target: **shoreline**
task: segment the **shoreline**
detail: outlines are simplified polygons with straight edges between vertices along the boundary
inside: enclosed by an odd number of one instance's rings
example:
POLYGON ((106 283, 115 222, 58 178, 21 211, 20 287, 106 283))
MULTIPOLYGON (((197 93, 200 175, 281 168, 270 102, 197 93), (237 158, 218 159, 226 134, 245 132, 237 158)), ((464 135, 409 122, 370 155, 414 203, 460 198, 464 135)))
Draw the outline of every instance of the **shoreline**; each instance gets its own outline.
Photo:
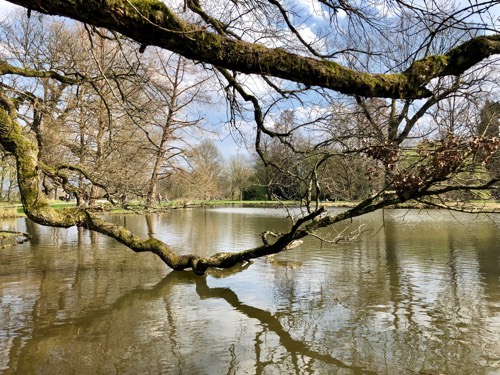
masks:
MULTIPOLYGON (((293 201, 247 201, 225 200, 176 200, 174 201, 162 202, 158 205, 152 206, 147 206, 140 202, 133 201, 122 207, 114 207, 106 201, 99 201, 95 207, 90 208, 92 212, 107 214, 142 214, 168 212, 170 210, 237 205, 244 207, 265 207, 269 208, 290 207, 299 207, 301 202, 293 201)), ((469 202, 461 201, 451 201, 449 202, 444 202, 438 205, 425 204, 418 202, 410 202, 384 207, 387 209, 434 209, 438 210, 442 209, 461 210, 478 213, 484 212, 493 213, 500 213, 500 202, 494 201, 473 201, 469 202)), ((20 203, 4 205, 0 204, 0 219, 6 219, 17 218, 26 216, 20 203)), ((353 201, 336 201, 334 202, 321 202, 320 206, 335 208, 352 208, 361 202, 353 201)), ((68 202, 52 201, 48 204, 56 209, 62 209, 75 207, 75 202, 68 202)))

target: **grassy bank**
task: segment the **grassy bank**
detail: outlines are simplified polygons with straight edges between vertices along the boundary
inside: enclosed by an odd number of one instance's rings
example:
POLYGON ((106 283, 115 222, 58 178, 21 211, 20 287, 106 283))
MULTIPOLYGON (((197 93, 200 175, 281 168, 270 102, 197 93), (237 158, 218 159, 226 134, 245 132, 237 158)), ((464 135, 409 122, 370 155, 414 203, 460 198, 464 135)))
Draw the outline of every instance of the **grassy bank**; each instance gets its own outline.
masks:
POLYGON ((22 207, 20 204, 2 203, 4 202, 0 203, 0 219, 7 218, 13 218, 20 217, 24 216, 24 212, 22 207))
MULTIPOLYGON (((285 205, 290 207, 297 206, 301 203, 297 201, 268 201, 270 200, 256 201, 222 200, 174 200, 172 201, 162 202, 153 206, 146 206, 143 202, 137 201, 131 201, 122 207, 118 206, 114 207, 106 201, 99 201, 94 209, 97 212, 123 214, 138 213, 136 214, 159 212, 175 209, 180 209, 206 207, 211 207, 235 205, 239 205, 245 207, 264 207, 277 208, 285 205)), ((473 201, 469 202, 446 202, 451 207, 458 208, 466 206, 475 208, 479 211, 500 211, 500 202, 496 201, 473 201)), ((23 217, 24 213, 21 203, 12 203, 0 202, 0 219, 23 217)), ((354 206, 360 202, 335 201, 337 202, 323 202, 320 204, 329 207, 343 207, 348 208, 354 206)), ((62 209, 75 206, 75 202, 66 202, 54 200, 49 202, 50 206, 56 209, 62 209)), ((398 205, 396 208, 433 208, 431 207, 422 207, 422 205, 417 203, 408 202, 402 205, 398 205)))

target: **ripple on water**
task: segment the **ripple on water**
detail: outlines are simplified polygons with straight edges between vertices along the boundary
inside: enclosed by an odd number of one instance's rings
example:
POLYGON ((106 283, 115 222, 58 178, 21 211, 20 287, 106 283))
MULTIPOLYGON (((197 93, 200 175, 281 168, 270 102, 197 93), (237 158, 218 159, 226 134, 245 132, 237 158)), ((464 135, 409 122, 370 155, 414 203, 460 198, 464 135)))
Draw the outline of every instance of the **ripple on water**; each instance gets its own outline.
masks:
MULTIPOLYGON (((27 246, 0 252, 0 369, 14 362, 53 373, 64 373, 70 364, 75 368, 81 364, 84 373, 299 373, 356 373, 361 367, 376 373, 398 374, 403 372, 494 374, 500 367, 500 304, 498 252, 498 231, 486 220, 475 221, 468 227, 442 213, 432 213, 415 218, 412 213, 386 211, 385 227, 349 243, 332 245, 308 238, 301 247, 268 258, 258 259, 243 272, 223 271, 201 278, 168 271, 154 256, 133 253, 112 241, 85 231, 49 231, 35 227, 38 239, 27 246), (9 356, 22 355, 11 363, 9 356)), ((154 216, 149 221, 140 216, 114 218, 145 236, 152 230, 159 237, 184 249, 203 255, 219 251, 252 247, 261 243, 259 235, 263 230, 283 231, 289 224, 266 210, 237 210, 231 214, 210 209, 154 216)), ((382 228, 379 215, 368 218, 373 228, 382 228)))

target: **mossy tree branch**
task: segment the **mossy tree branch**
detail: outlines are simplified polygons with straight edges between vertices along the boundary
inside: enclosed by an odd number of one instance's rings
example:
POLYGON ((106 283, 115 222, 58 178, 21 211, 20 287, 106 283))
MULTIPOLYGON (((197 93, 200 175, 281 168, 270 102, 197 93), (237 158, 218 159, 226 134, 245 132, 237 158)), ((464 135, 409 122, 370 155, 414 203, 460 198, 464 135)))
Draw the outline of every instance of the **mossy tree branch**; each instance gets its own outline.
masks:
POLYGON ((84 78, 75 76, 74 78, 54 71, 40 70, 31 69, 24 67, 17 67, 0 60, 0 76, 10 74, 24 77, 33 78, 50 78, 55 79, 61 83, 70 84, 75 84, 79 82, 83 81, 84 78))
MULTIPOLYGON (((178 255, 166 244, 156 239, 142 239, 124 227, 107 222, 95 215, 79 207, 62 210, 55 210, 49 206, 44 194, 40 189, 40 170, 38 159, 38 151, 36 145, 22 133, 22 129, 17 122, 15 108, 11 100, 4 94, 0 92, 0 144, 15 156, 17 164, 19 188, 24 209, 28 217, 39 224, 60 227, 81 226, 98 232, 113 238, 136 252, 151 252, 159 256, 171 269, 180 270, 190 268, 197 274, 204 274, 209 267, 224 268, 230 268, 239 263, 263 256, 277 253, 285 249, 294 239, 294 232, 308 220, 299 221, 289 233, 281 236, 275 243, 265 245, 235 253, 225 252, 219 252, 207 258, 191 255, 178 255)), ((322 212, 322 210, 307 218, 312 220, 322 212)))
POLYGON ((13 101, 0 91, 0 143, 4 149, 15 156, 17 165, 19 187, 21 198, 26 215, 33 221, 43 225, 62 227, 81 226, 98 232, 113 238, 136 252, 151 252, 159 256, 171 269, 180 270, 190 268, 197 274, 204 274, 209 267, 224 268, 229 268, 246 261, 267 255, 274 254, 286 249, 289 244, 296 239, 308 234, 304 232, 298 238, 296 234, 301 226, 324 212, 323 208, 296 223, 289 232, 281 236, 273 243, 235 253, 227 252, 220 252, 205 258, 194 255, 178 255, 166 244, 156 239, 142 239, 124 227, 107 222, 80 207, 70 208, 63 210, 55 210, 50 207, 45 196, 41 190, 40 177, 41 171, 36 144, 23 134, 21 126, 17 122, 16 110, 13 101))
POLYGON ((372 97, 405 98, 419 98, 431 96, 431 92, 424 87, 431 79, 451 75, 460 75, 480 61, 500 52, 500 35, 492 35, 475 38, 441 56, 431 56, 416 62, 403 72, 392 74, 363 73, 353 70, 331 61, 298 55, 279 48, 267 48, 261 45, 238 40, 226 35, 219 35, 182 20, 163 2, 156 0, 90 0, 86 1, 68 0, 8 0, 13 3, 43 13, 68 17, 94 26, 103 27, 122 34, 135 40, 144 46, 153 45, 172 51, 192 60, 200 61, 244 73, 278 77, 307 85, 328 88, 345 94, 372 97))
POLYGON ((136 252, 151 252, 157 255, 172 269, 179 270, 190 268, 197 274, 204 274, 209 267, 222 268, 230 268, 240 263, 264 256, 278 253, 286 249, 289 244, 296 240, 307 236, 311 231, 360 214, 370 212, 386 205, 399 202, 401 198, 375 203, 371 200, 347 212, 328 219, 324 218, 317 220, 319 216, 325 212, 325 208, 321 208, 296 222, 288 233, 283 234, 272 244, 268 243, 258 247, 238 252, 219 252, 209 257, 201 257, 194 255, 178 255, 166 244, 154 238, 142 239, 124 227, 107 222, 103 220, 94 214, 79 207, 62 210, 55 210, 49 206, 44 194, 40 189, 40 171, 37 146, 28 137, 23 134, 21 126, 17 123, 15 108, 11 100, 4 94, 0 92, 0 142, 4 149, 12 153, 16 157, 20 193, 25 212, 30 219, 40 224, 60 227, 81 226, 98 232, 113 238, 136 252))

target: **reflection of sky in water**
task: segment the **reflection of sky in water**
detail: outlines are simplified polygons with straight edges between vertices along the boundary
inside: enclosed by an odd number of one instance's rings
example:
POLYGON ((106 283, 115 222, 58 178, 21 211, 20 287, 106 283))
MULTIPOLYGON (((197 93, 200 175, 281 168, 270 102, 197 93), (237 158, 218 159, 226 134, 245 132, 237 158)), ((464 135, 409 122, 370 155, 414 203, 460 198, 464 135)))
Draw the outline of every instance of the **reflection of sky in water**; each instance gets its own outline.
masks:
MULTIPOLYGON (((228 215, 258 216, 267 218, 270 217, 278 217, 282 218, 286 215, 286 211, 282 208, 269 208, 247 207, 234 207, 228 208, 220 207, 218 208, 207 208, 206 211, 211 212, 228 215)), ((293 209, 292 212, 299 213, 298 209, 293 209)))
POLYGON ((450 223, 462 225, 473 225, 477 222, 480 223, 486 221, 493 221, 500 219, 498 215, 482 214, 472 214, 448 211, 444 210, 418 209, 396 209, 392 210, 385 210, 386 219, 393 220, 403 225, 422 222, 428 224, 431 220, 435 226, 444 223, 450 223))
MULTIPOLYGON (((242 273, 213 272, 205 278, 194 277, 189 273, 171 273, 153 254, 136 254, 106 237, 74 228, 67 230, 27 225, 24 219, 4 224, 4 228, 30 231, 34 236, 32 243, 0 250, 0 369, 17 368, 19 373, 51 372, 67 373, 81 364, 82 373, 177 373, 180 367, 185 373, 363 373, 362 368, 378 373, 495 373, 500 367, 500 296, 499 233, 492 220, 481 218, 466 222, 446 213, 385 210, 349 224, 353 229, 362 221, 377 229, 352 243, 333 245, 309 239, 300 247, 269 258, 258 259, 242 273)), ((182 251, 208 255, 221 250, 235 250, 260 245, 259 233, 265 230, 284 231, 287 227, 282 210, 254 208, 210 208, 178 211, 146 218, 136 215, 113 217, 114 222, 123 224, 144 237, 151 233, 182 251)))

